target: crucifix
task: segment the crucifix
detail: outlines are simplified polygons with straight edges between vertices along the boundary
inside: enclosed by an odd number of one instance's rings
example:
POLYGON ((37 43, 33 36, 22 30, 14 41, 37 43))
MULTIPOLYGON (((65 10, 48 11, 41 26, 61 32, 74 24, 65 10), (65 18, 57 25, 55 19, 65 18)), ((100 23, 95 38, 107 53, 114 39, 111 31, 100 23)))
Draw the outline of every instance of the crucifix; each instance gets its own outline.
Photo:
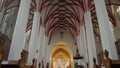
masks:
POLYGON ((63 33, 61 30, 60 34, 61 38, 62 39, 64 31, 63 33))

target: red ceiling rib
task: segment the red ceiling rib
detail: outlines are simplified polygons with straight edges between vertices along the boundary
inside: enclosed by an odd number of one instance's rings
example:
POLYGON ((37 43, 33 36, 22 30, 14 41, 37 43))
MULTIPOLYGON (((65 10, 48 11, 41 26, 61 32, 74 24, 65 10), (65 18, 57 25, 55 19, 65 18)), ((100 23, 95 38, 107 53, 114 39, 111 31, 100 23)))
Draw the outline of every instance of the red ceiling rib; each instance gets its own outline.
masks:
POLYGON ((73 0, 61 2, 61 1, 56 2, 52 1, 49 1, 45 0, 47 1, 42 1, 42 5, 40 7, 39 11, 42 12, 42 10, 45 10, 45 15, 43 19, 44 19, 43 22, 44 22, 45 30, 47 36, 50 35, 49 40, 50 40, 52 35, 54 31, 60 29, 60 28, 69 29, 69 30, 72 34, 73 39, 75 40, 77 35, 79 34, 78 31, 79 33, 77 25, 79 24, 79 27, 81 22, 80 13, 77 11, 79 11, 78 8, 79 6, 84 12, 83 8, 84 7, 80 5, 83 5, 82 1, 75 1, 73 0))
POLYGON ((77 2, 79 6, 79 8, 80 6, 85 13, 85 8, 82 0, 75 0, 75 2, 77 2))
MULTIPOLYGON (((42 11, 44 10, 45 11, 44 18, 41 16, 40 19, 40 24, 44 26, 45 26, 45 32, 48 37, 49 35, 49 41, 50 41, 54 32, 62 28, 63 29, 69 30, 70 31, 73 38, 76 44, 76 38, 79 33, 79 28, 81 24, 82 26, 85 22, 84 19, 84 15, 82 16, 79 15, 82 14, 78 11, 83 11, 83 13, 90 10, 91 11, 91 15, 94 16, 96 15, 94 6, 90 3, 94 0, 39 0, 39 3, 37 3, 37 0, 32 0, 32 6, 31 10, 33 13, 33 7, 35 12, 38 8, 38 10, 40 13, 40 14, 44 13, 42 11), (40 5, 37 5, 38 4, 40 5)), ((2 8, 1 6, 0 11, 4 8, 7 10, 12 8, 15 7, 19 7, 15 5, 13 6, 9 6, 11 3, 15 1, 16 0, 3 0, 4 4, 2 4, 2 8)), ((115 22, 115 20, 111 12, 108 11, 108 14, 110 18, 110 21, 115 25, 116 25, 115 22)), ((30 23, 28 24, 27 29, 28 31, 31 28, 32 22, 33 21, 29 20, 30 23)), ((97 23, 97 19, 98 18, 94 17, 92 18, 93 22, 94 24, 94 22, 97 23)), ((111 5, 112 3, 108 4, 106 5, 111 5)), ((114 5, 116 5, 115 3, 114 5)), ((118 3, 117 5, 119 5, 118 3)))
POLYGON ((33 5, 32 6, 34 7, 34 11, 38 10, 37 9, 37 7, 36 0, 32 0, 33 5))
POLYGON ((108 11, 110 10, 107 10, 109 18, 109 19, 112 23, 115 27, 116 26, 115 19, 116 18, 113 16, 112 12, 108 11))
MULTIPOLYGON (((44 5, 50 1, 50 0, 41 0, 41 3, 39 9, 40 14, 41 12, 44 8, 44 5)), ((52 2, 53 1, 51 1, 51 2, 52 2)))
MULTIPOLYGON (((65 11, 65 13, 70 15, 71 14, 67 13, 65 11)), ((71 15, 73 18, 74 18, 72 14, 71 15)), ((56 15, 58 14, 60 13, 56 13, 56 15)), ((52 13, 51 15, 53 15, 52 13)), ((71 18, 70 16, 69 18, 71 18)), ((58 10, 58 12, 59 12, 59 11, 58 10)), ((48 16, 48 18, 49 18, 49 17, 48 16)), ((59 17, 58 16, 58 18, 59 18, 59 17)), ((48 19, 47 18, 47 20, 48 20, 48 19)), ((46 22, 45 21, 45 23, 46 23, 46 22)))

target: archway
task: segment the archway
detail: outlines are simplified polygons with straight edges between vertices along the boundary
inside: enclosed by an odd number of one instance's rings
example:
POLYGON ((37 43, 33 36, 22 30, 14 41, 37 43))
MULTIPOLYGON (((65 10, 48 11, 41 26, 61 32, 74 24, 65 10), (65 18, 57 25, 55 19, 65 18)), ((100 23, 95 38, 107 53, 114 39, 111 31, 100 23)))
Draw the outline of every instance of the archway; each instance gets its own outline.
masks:
POLYGON ((70 49, 66 43, 62 42, 58 42, 53 48, 51 52, 50 61, 50 68, 73 68, 73 58, 72 53, 70 49))

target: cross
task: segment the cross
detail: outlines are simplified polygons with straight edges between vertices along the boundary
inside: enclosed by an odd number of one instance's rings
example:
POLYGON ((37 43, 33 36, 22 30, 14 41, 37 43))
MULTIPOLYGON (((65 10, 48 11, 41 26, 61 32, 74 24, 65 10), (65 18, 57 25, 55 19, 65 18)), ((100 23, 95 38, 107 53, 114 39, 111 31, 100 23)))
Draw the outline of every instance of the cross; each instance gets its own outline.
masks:
POLYGON ((61 39, 63 37, 63 33, 65 33, 61 31, 60 33, 61 39))

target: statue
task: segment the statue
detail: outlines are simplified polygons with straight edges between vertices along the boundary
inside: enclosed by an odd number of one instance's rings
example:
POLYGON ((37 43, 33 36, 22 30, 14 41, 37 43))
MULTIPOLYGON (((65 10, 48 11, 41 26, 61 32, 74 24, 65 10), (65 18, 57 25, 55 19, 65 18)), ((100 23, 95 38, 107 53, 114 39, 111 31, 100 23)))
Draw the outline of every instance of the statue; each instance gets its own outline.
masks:
POLYGON ((111 59, 107 56, 109 56, 109 53, 106 49, 104 53, 105 57, 103 65, 107 68, 113 68, 111 66, 112 64, 111 59))
POLYGON ((26 63, 23 51, 21 53, 21 58, 18 62, 20 68, 25 68, 27 66, 25 65, 26 63))
POLYGON ((34 57, 33 61, 32 68, 36 68, 37 61, 34 57))

